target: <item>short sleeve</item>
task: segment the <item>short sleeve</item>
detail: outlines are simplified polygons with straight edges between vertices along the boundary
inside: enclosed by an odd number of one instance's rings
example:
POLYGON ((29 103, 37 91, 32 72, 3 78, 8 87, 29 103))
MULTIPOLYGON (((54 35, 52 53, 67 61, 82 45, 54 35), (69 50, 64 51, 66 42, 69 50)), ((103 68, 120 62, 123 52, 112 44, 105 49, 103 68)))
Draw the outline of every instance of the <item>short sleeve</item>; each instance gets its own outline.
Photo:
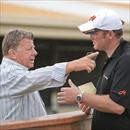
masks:
POLYGON ((116 67, 115 70, 112 85, 110 92, 110 98, 114 101, 123 106, 126 108, 129 108, 130 110, 130 56, 129 54, 125 54, 127 55, 123 55, 120 59, 119 62, 116 67))

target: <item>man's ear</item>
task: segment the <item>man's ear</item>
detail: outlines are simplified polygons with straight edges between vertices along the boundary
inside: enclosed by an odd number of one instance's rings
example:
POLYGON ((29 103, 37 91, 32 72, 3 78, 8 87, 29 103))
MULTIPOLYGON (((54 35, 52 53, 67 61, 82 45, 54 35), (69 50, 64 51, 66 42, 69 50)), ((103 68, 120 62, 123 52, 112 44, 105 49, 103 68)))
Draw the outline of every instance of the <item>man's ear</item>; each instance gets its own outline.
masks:
POLYGON ((8 54, 9 57, 13 59, 16 59, 16 51, 13 49, 9 49, 8 54))
POLYGON ((113 31, 109 31, 109 38, 110 40, 113 39, 113 35, 114 35, 113 31))

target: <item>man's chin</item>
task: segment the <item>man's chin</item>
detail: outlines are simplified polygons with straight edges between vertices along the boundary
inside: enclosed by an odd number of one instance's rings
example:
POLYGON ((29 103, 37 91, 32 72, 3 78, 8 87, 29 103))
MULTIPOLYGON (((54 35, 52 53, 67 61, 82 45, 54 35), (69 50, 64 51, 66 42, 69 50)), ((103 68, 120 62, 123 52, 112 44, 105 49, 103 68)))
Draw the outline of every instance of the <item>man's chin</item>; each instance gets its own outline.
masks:
POLYGON ((30 69, 34 67, 34 64, 32 64, 28 66, 28 69, 30 69))

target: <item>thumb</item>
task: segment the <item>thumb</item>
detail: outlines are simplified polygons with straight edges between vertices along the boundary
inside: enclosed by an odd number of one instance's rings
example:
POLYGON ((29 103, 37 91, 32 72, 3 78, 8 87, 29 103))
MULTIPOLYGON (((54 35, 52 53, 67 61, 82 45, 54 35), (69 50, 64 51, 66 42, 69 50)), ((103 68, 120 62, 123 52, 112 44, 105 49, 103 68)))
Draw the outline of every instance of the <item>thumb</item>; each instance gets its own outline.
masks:
POLYGON ((68 84, 72 87, 77 87, 71 80, 70 78, 68 81, 68 84))
POLYGON ((92 53, 88 55, 87 54, 87 58, 89 58, 93 60, 95 60, 97 56, 98 54, 99 56, 99 52, 96 52, 92 53))

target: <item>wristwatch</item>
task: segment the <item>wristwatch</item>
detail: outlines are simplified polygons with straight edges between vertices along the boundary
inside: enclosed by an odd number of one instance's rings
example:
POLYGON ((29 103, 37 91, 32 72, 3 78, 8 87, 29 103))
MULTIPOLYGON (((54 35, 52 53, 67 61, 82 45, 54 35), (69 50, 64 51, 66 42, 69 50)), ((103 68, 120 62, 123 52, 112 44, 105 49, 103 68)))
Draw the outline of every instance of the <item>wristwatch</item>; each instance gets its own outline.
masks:
POLYGON ((77 95, 76 98, 77 103, 81 103, 83 99, 83 93, 81 93, 77 95))

